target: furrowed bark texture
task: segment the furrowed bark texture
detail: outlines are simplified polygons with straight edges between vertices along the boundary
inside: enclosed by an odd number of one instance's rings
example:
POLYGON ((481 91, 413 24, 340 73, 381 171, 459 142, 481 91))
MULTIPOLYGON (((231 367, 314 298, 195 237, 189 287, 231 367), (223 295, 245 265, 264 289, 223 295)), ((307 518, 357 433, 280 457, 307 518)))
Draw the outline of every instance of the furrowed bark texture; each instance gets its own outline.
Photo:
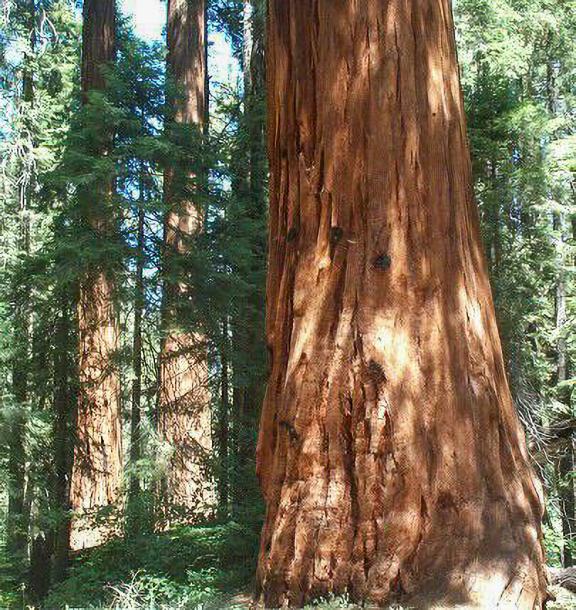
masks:
MULTIPOLYGON (((86 548, 100 544, 110 532, 107 524, 97 525, 89 521, 100 509, 112 506, 118 501, 122 470, 122 461, 119 377, 113 359, 119 347, 119 337, 113 297, 114 286, 112 278, 104 270, 94 269, 81 281, 78 309, 79 323, 79 394, 76 428, 76 441, 70 493, 71 506, 76 515, 72 522, 71 549, 86 548)), ((88 103, 90 91, 105 91, 106 85, 102 67, 114 61, 115 53, 115 0, 84 0, 82 55, 82 88, 84 103, 88 103)), ((96 200, 92 192, 81 192, 78 197, 85 198, 85 218, 93 230, 104 235, 110 232, 114 220, 105 216, 107 206, 96 200)), ((112 183, 103 186, 97 196, 105 200, 112 195, 112 183)), ((107 147, 103 146, 100 154, 107 155, 107 147)))
MULTIPOLYGON (((184 254, 190 246, 192 238, 202 231, 204 218, 201 206, 192 201, 183 201, 178 186, 182 187, 183 181, 172 168, 165 173, 165 198, 169 209, 165 223, 165 267, 167 271, 165 309, 168 331, 163 343, 160 366, 159 429, 162 437, 171 447, 173 453, 166 476, 164 494, 165 504, 185 512, 190 516, 205 516, 214 504, 214 491, 205 467, 206 461, 212 449, 209 379, 204 336, 200 332, 179 331, 175 314, 178 301, 190 299, 187 288, 175 278, 171 258, 184 254)), ((194 125, 201 131, 205 123, 206 100, 205 0, 169 0, 167 35, 168 54, 167 69, 173 85, 178 89, 172 101, 175 122, 194 125)))
POLYGON ((547 591, 541 537, 542 491, 529 465, 524 437, 509 392, 471 188, 471 173, 449 0, 363 0, 270 0, 268 43, 269 146, 271 169, 271 192, 267 332, 272 367, 263 410, 258 449, 258 471, 267 504, 257 579, 266 606, 298 605, 316 596, 344 592, 379 605, 396 599, 415 607, 541 608, 547 591))

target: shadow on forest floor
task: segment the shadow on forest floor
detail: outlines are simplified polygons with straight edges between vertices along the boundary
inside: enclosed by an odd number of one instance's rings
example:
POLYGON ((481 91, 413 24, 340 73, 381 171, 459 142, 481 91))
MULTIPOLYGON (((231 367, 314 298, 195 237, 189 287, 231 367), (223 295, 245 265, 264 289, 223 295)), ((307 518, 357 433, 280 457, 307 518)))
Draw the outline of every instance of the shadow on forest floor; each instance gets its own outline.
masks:
MULTIPOLYGON (((116 539, 101 547, 78 555, 73 562, 68 579, 52 589, 44 607, 48 609, 56 608, 104 610, 245 610, 250 609, 252 584, 258 548, 259 524, 249 527, 233 523, 208 527, 181 527, 165 533, 145 535, 129 540, 116 539)), ((576 596, 561 588, 554 588, 556 601, 548 605, 548 610, 575 610, 576 596)), ((329 601, 321 601, 306 608, 321 610, 351 610, 359 609, 342 598, 329 601)), ((0 581, 0 607, 25 608, 23 596, 15 591, 7 597, 2 590, 7 583, 0 581)))
POLYGON ((572 593, 567 590, 560 587, 552 587, 552 591, 556 598, 556 601, 549 603, 547 610, 572 610, 576 609, 576 595, 572 593))
POLYGON ((238 592, 251 589, 257 555, 260 524, 250 527, 233 523, 204 527, 180 527, 161 534, 142 535, 129 540, 117 539, 96 549, 79 554, 74 560, 68 578, 51 590, 45 604, 45 608, 110 608, 138 610, 153 610, 157 608, 184 609, 211 608, 221 607, 238 592))

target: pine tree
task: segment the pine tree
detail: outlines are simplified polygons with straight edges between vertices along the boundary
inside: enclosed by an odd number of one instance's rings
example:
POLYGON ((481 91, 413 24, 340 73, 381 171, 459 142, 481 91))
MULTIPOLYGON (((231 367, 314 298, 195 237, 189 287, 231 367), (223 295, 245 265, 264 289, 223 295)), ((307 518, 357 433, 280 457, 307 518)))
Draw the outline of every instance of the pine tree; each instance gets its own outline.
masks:
MULTIPOLYGON (((66 528, 67 494, 70 458, 63 467, 61 448, 70 449, 70 427, 60 425, 70 420, 72 408, 61 400, 64 387, 68 390, 72 367, 71 342, 62 343, 61 323, 70 328, 74 319, 69 307, 59 316, 63 292, 54 272, 53 241, 54 218, 63 203, 59 193, 48 193, 48 178, 60 160, 69 123, 73 96, 73 74, 78 56, 75 10, 68 0, 51 2, 19 2, 5 8, 8 53, 2 66, 2 98, 10 120, 10 128, 5 122, 1 140, 2 200, 2 215, 6 219, 1 230, 3 276, 0 285, 2 301, 15 306, 6 310, 0 306, 0 325, 10 324, 12 348, 1 345, 2 380, 6 379, 25 402, 12 400, 12 391, 0 411, 4 450, 1 457, 9 456, 10 467, 21 474, 18 533, 19 552, 9 555, 12 565, 18 564, 20 581, 26 582, 33 604, 49 584, 51 570, 46 568, 46 557, 54 553, 54 577, 61 577, 67 551, 67 536, 59 536, 66 528), (10 366, 9 376, 5 367, 8 362, 10 366), (40 570, 44 575, 34 580, 40 570)), ((5 398, 8 387, 2 381, 2 394, 5 398)), ((13 520, 8 518, 9 529, 13 520)))
POLYGON ((126 530, 131 535, 145 532, 151 527, 152 508, 151 504, 153 451, 150 445, 157 371, 155 350, 149 347, 157 342, 158 307, 157 291, 158 273, 153 273, 157 269, 163 208, 160 174, 163 159, 158 150, 166 147, 168 158, 174 151, 162 134, 164 106, 164 53, 158 44, 150 45, 140 40, 124 25, 119 33, 119 55, 116 69, 110 81, 111 98, 122 114, 121 126, 115 140, 119 155, 116 163, 119 169, 117 188, 122 197, 124 220, 122 224, 123 241, 128 248, 125 252, 126 284, 119 297, 124 315, 128 317, 124 330, 123 361, 131 380, 129 397, 130 412, 126 530))

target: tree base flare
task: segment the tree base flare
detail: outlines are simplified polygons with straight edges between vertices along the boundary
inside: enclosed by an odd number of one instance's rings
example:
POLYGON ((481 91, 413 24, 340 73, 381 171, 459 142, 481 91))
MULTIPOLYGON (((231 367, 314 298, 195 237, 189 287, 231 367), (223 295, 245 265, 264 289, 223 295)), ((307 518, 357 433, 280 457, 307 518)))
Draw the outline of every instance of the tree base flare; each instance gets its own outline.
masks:
MULTIPOLYGON (((531 553, 518 551, 507 556, 502 552, 500 558, 489 550, 494 540, 488 541, 484 549, 474 552, 472 547, 448 531, 437 543, 420 541, 416 550, 404 549, 405 556, 401 561, 398 555, 385 555, 385 559, 354 556, 354 552, 348 553, 341 547, 342 561, 333 560, 327 571, 299 572, 296 567, 283 571, 271 561, 260 569, 258 597, 265 608, 300 607, 316 599, 343 596, 365 607, 383 608, 395 603, 404 608, 467 608, 537 610, 545 607, 547 597, 547 576, 541 568, 540 541, 534 540, 531 553)), ((321 559, 309 557, 308 561, 317 567, 322 564, 321 559)), ((505 545, 500 541, 492 546, 501 551, 505 545)), ((513 543, 515 535, 526 535, 517 530, 508 542, 513 543)))

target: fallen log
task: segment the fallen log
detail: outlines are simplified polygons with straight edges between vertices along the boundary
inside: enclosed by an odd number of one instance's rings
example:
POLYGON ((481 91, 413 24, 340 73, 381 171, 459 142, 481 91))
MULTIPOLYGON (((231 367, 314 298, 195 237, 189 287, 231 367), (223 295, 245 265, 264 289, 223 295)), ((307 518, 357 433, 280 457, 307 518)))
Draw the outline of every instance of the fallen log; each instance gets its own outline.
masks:
POLYGON ((568 568, 549 568, 549 572, 551 584, 562 587, 576 594, 576 567, 570 567, 568 568))

